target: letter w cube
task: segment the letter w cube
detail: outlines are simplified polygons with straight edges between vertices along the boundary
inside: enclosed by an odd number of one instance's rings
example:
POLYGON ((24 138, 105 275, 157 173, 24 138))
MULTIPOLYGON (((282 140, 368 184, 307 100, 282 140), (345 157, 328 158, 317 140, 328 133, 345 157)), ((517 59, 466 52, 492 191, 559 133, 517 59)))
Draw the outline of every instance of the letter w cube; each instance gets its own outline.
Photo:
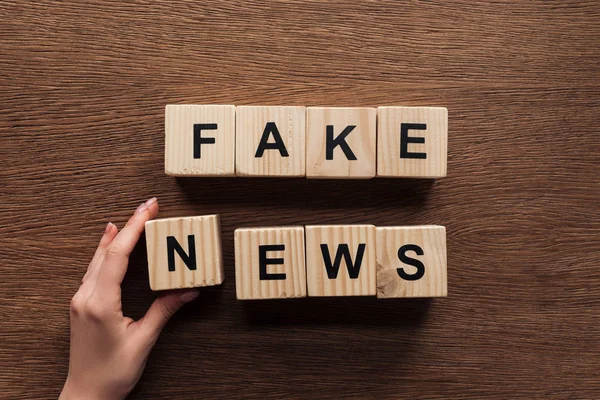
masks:
POLYGON ((375 226, 371 225, 332 225, 328 226, 306 226, 307 279, 308 289, 308 296, 372 296, 376 294, 376 249, 375 226))

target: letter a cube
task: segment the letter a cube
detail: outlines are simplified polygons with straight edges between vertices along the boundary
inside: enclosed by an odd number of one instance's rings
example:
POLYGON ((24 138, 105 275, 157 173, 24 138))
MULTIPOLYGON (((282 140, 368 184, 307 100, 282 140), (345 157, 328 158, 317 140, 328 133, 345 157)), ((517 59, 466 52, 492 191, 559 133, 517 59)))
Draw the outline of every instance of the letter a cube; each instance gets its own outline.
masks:
POLYGON ((306 108, 298 106, 238 106, 236 110, 236 172, 238 176, 257 177, 305 177, 305 158, 306 108))

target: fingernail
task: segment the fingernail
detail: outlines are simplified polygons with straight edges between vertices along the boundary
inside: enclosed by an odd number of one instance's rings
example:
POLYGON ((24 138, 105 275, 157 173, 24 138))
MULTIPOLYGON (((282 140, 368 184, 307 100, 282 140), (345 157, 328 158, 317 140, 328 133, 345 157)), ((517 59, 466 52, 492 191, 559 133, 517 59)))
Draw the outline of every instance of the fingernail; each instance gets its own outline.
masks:
POLYGON ((112 223, 110 222, 109 222, 106 227, 104 233, 105 235, 109 233, 112 227, 112 223))
POLYGON ((152 205, 157 202, 157 198, 156 197, 152 197, 145 202, 143 203, 139 206, 138 207, 135 212, 136 214, 139 213, 146 211, 152 205))
POLYGON ((147 208, 146 204, 144 203, 143 203, 139 205, 135 212, 135 214, 145 211, 147 208))
POLYGON ((193 290, 195 291, 190 291, 185 293, 180 296, 181 301, 185 303, 188 303, 194 300, 198 297, 200 293, 198 290, 193 290))

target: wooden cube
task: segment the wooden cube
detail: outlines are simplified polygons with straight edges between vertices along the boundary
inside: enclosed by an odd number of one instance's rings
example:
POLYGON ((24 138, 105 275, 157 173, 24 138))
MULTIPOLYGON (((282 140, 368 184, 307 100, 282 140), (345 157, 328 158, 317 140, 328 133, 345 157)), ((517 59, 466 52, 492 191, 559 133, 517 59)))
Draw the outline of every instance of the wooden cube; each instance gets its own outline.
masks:
POLYGON ((221 244, 220 224, 218 215, 203 216, 161 219, 148 221, 145 225, 150 286, 152 290, 161 290, 220 285, 224 279, 221 244))
POLYGON ((235 106, 231 105, 167 105, 165 113, 165 171, 167 175, 178 176, 235 176, 235 106))
POLYGON ((335 178, 366 179, 374 177, 376 173, 376 108, 331 108, 309 107, 307 113, 306 178, 335 178))
POLYGON ((236 110, 236 172, 238 176, 271 177, 305 177, 305 145, 306 123, 306 107, 282 106, 239 106, 236 110))
POLYGON ((308 296, 359 296, 376 294, 376 250, 375 229, 374 225, 333 225, 329 226, 306 226, 307 279, 308 287, 308 296))
POLYGON ((377 147, 377 177, 386 177, 438 178, 446 176, 447 170, 448 113, 446 108, 432 107, 378 107, 377 147))
POLYGON ((304 227, 275 227, 273 228, 236 228, 234 237, 235 247, 236 291, 238 300, 295 298, 306 297, 306 275, 305 262, 304 227))
POLYGON ((377 227, 377 298, 434 297, 442 297, 447 296, 446 232, 444 226, 429 226, 389 227, 377 227))

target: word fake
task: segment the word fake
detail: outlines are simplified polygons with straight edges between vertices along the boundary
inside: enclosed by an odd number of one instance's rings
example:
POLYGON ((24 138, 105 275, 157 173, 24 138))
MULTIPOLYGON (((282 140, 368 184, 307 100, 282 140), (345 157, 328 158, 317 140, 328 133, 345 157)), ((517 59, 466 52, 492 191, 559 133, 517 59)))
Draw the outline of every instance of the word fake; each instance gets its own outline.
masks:
POLYGON ((367 179, 377 177, 441 178, 447 175, 447 160, 448 111, 444 107, 399 107, 353 108, 281 106, 185 105, 167 105, 165 113, 165 174, 176 176, 226 177, 302 177, 318 179, 367 179))

